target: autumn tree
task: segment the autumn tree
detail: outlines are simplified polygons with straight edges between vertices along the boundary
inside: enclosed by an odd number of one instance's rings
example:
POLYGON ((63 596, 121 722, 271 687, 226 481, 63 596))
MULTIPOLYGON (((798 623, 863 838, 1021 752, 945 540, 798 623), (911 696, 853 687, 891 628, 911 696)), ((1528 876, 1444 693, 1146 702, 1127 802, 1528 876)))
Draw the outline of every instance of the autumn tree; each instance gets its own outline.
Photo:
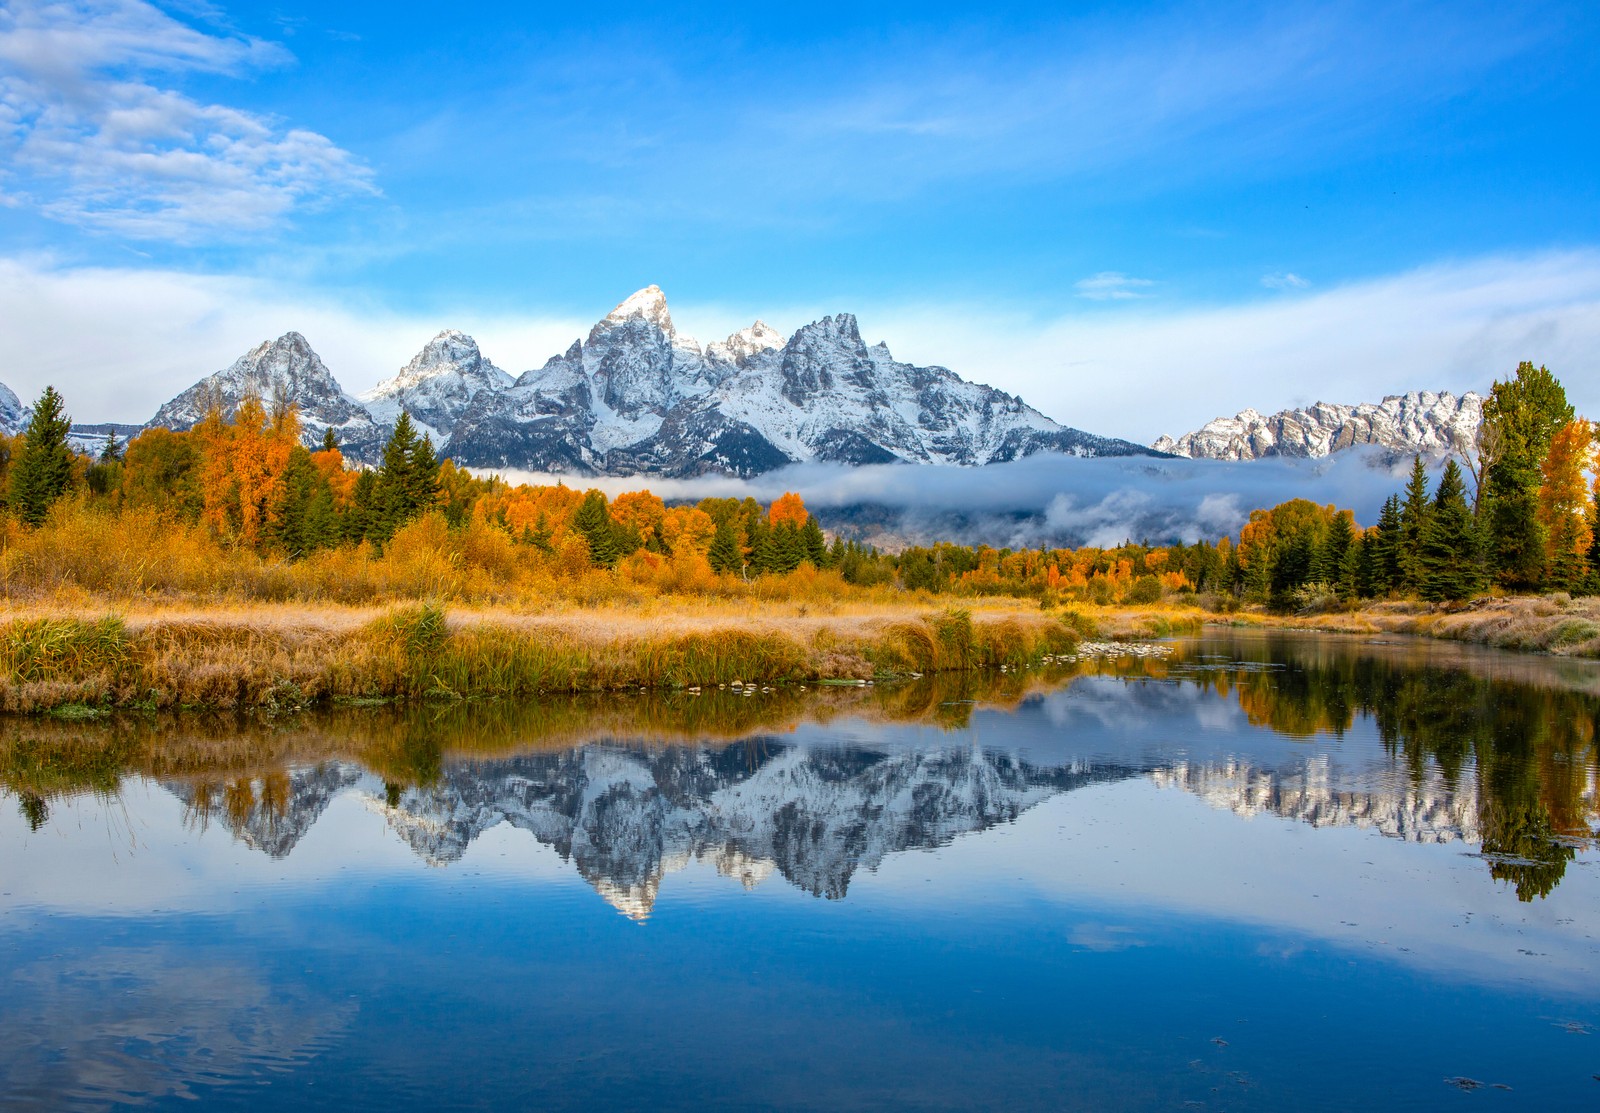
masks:
POLYGON ((1538 492, 1537 514, 1544 540, 1549 582, 1554 586, 1569 590, 1579 586, 1587 575, 1589 550, 1595 537, 1588 518, 1589 486, 1585 472, 1593 463, 1594 429, 1590 422, 1580 418, 1564 424, 1553 436, 1540 466, 1541 483, 1538 492))
POLYGON ((67 492, 71 484, 73 455, 67 441, 71 420, 63 411, 63 398, 52 386, 47 386, 34 406, 17 455, 10 468, 8 505, 22 521, 35 526, 42 524, 51 506, 67 492))
POLYGON ((800 495, 793 492, 786 492, 773 502, 768 514, 769 524, 775 529, 784 525, 791 525, 798 529, 802 527, 810 516, 800 495))

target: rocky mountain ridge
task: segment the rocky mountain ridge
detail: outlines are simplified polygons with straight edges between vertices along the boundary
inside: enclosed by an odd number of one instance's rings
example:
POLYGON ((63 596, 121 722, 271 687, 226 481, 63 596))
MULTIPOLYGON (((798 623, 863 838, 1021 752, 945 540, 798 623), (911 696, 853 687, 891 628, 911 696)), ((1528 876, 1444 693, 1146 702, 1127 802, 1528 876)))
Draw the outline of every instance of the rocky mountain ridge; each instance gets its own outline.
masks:
POLYGON ((1459 396, 1446 392, 1419 391, 1385 397, 1381 402, 1352 405, 1325 403, 1264 415, 1249 408, 1232 417, 1218 417, 1199 429, 1177 438, 1163 436, 1151 445, 1156 451, 1184 457, 1239 461, 1270 457, 1323 457, 1340 450, 1363 445, 1379 446, 1399 455, 1418 453, 1439 455, 1472 445, 1482 418, 1483 397, 1470 391, 1459 396))
MULTIPOLYGON (((454 329, 440 332, 397 374, 357 399, 345 391, 301 333, 291 332, 253 348, 226 369, 207 376, 161 406, 147 426, 190 429, 215 405, 231 411, 249 394, 298 405, 304 443, 315 447, 330 428, 350 458, 373 464, 402 409, 424 426, 442 452, 464 466, 591 475, 689 476, 716 472, 750 476, 797 462, 988 464, 1050 450, 1084 456, 1152 456, 1150 448, 1062 426, 1010 394, 965 380, 943 367, 919 367, 894 360, 884 344, 867 345, 852 314, 829 315, 786 337, 760 320, 706 347, 677 331, 662 291, 650 285, 621 302, 566 351, 515 379, 486 358, 471 337, 454 329)), ((0 429, 20 425, 27 413, 14 396, 0 395, 0 429)))

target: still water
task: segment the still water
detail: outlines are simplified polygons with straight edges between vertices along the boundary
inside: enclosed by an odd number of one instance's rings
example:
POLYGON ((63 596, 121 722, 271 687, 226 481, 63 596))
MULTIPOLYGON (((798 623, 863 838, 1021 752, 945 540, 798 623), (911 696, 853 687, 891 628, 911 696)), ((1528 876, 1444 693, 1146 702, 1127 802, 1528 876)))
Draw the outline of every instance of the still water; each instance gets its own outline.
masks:
POLYGON ((388 1109, 1273 1109, 1600 1109, 1599 667, 1435 645, 1224 632, 1172 643, 1170 655, 856 690, 592 698, 519 705, 344 711, 289 721, 6 722, 0 730, 0 1105, 7 1109, 388 1109))

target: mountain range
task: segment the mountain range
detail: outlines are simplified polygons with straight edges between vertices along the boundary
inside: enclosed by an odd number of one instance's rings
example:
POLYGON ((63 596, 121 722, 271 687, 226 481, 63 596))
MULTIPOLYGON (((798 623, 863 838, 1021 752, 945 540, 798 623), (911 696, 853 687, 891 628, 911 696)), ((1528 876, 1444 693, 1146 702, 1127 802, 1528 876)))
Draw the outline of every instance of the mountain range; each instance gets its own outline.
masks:
POLYGON ((442 453, 464 466, 595 475, 695 476, 713 471, 747 477, 798 462, 987 464, 1047 451, 1083 456, 1154 455, 1148 447, 1063 426, 1008 393, 965 380, 943 367, 920 367, 894 360, 885 344, 866 344, 854 316, 843 312, 806 325, 787 338, 761 321, 706 347, 676 330, 662 290, 652 285, 628 297, 565 352, 515 378, 486 359, 472 338, 454 329, 439 333, 397 375, 357 398, 343 389, 303 336, 293 332, 254 348, 225 370, 209 375, 162 406, 149 424, 182 430, 196 424, 214 401, 229 409, 250 392, 297 403, 307 444, 317 444, 331 427, 347 455, 372 463, 402 410, 433 436, 442 453))
POLYGON ((1398 455, 1440 455, 1473 445, 1482 417, 1483 398, 1473 391, 1459 395, 1423 391, 1385 397, 1382 402, 1345 405, 1319 402, 1308 408, 1287 409, 1267 416, 1248 408, 1231 417, 1220 417, 1179 438, 1163 436, 1151 446, 1157 452, 1185 457, 1230 460, 1249 460, 1267 457, 1323 457, 1340 450, 1365 445, 1378 446, 1398 455))
MULTIPOLYGON (((800 462, 984 465, 1049 452, 1085 457, 1170 456, 1227 460, 1322 456, 1351 446, 1376 445, 1396 455, 1421 451, 1435 456, 1472 442, 1483 411, 1479 395, 1415 392, 1357 405, 1323 403, 1266 415, 1250 409, 1146 446, 1061 425, 1007 392, 964 380, 946 368, 897 362, 883 343, 866 344, 855 316, 844 312, 812 322, 787 337, 759 320, 725 339, 704 345, 677 330, 662 291, 652 284, 625 299, 565 351, 515 377, 488 360, 473 338, 457 330, 440 331, 399 373, 358 397, 346 392, 303 335, 293 331, 259 345, 163 404, 146 425, 74 425, 72 440, 81 451, 97 451, 109 435, 124 439, 149 426, 187 430, 215 404, 229 411, 250 393, 297 404, 305 443, 317 446, 331 428, 348 458, 374 464, 402 410, 426 431, 443 454, 468 467, 591 475, 687 477, 716 472, 748 477, 800 462)), ((0 384, 0 432, 16 433, 31 412, 0 384)))

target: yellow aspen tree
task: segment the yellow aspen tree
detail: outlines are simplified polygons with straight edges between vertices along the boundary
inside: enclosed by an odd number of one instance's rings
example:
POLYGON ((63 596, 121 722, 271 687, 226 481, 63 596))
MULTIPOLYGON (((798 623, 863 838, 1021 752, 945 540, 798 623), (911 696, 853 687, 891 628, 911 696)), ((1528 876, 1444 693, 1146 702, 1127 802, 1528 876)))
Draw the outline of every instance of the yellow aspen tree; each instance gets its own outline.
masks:
POLYGON ((1537 516, 1545 532, 1546 552, 1551 583, 1556 587, 1571 588, 1581 581, 1588 570, 1588 556, 1593 537, 1589 516, 1589 485, 1586 474, 1593 462, 1594 428, 1587 420, 1579 418, 1562 425, 1555 433, 1540 467, 1541 483, 1538 494, 1537 516))

